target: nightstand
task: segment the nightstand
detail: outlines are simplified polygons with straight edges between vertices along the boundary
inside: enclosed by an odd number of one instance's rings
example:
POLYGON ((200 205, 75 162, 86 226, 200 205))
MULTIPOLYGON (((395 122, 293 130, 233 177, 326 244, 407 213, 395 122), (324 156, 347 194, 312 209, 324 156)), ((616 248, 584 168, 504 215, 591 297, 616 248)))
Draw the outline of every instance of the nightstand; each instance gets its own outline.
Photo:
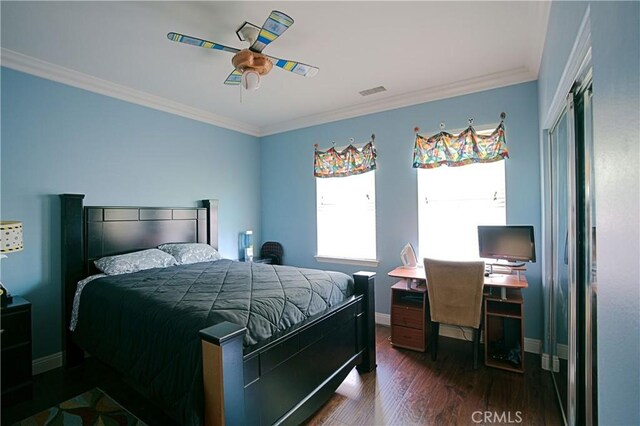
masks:
POLYGON ((32 397, 32 356, 31 303, 19 296, 14 296, 11 302, 1 306, 0 311, 1 315, 0 324, 2 330, 0 334, 1 360, 1 390, 2 406, 9 405, 32 397))

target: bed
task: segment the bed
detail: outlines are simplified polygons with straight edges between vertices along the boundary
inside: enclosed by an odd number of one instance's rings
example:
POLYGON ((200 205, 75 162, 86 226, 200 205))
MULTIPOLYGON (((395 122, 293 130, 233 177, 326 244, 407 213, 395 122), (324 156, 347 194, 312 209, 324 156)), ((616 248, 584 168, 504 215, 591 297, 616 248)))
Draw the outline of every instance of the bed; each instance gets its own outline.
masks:
POLYGON ((342 274, 296 268, 222 260, 139 272, 119 279, 109 276, 87 285, 83 293, 78 326, 73 333, 69 328, 77 282, 97 272, 93 260, 106 256, 151 248, 167 242, 206 243, 217 249, 218 200, 204 200, 201 207, 179 208, 84 206, 82 194, 62 194, 61 201, 65 365, 69 367, 82 363, 85 350, 118 370, 155 402, 177 401, 165 411, 182 424, 297 424, 305 420, 324 404, 354 366, 362 373, 375 370, 374 273, 359 272, 346 282, 340 282, 342 274), (292 317, 277 321, 258 309, 261 315, 234 315, 234 309, 273 304, 272 299, 260 295, 275 292, 263 286, 274 282, 285 303, 294 307, 292 317), (221 280, 214 295, 201 294, 208 291, 194 291, 206 275, 221 280), (235 294, 226 309, 210 309, 209 295, 217 301, 221 293, 235 294), (167 390, 178 390, 178 397, 168 394, 167 390), (302 284, 293 279, 302 276, 302 284), (162 295, 154 300, 150 294, 162 295))

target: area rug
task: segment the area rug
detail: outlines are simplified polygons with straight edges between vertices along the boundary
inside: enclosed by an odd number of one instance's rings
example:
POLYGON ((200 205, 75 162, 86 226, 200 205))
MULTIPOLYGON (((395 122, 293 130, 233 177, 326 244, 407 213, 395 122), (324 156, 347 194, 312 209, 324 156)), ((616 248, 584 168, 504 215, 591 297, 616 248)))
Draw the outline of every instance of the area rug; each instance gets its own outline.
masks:
POLYGON ((146 424, 135 417, 98 388, 93 389, 32 416, 15 424, 22 426, 55 426, 59 425, 80 426, 116 426, 120 425, 133 426, 146 426, 146 424))

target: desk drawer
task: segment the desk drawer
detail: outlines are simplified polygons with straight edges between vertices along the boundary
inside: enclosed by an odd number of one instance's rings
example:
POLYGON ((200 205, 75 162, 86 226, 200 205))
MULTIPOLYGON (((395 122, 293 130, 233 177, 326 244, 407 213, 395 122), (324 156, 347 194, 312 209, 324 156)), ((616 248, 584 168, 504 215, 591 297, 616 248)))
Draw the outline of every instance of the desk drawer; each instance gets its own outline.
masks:
POLYGON ((393 345, 416 349, 420 350, 424 350, 425 346, 425 338, 424 331, 417 329, 394 325, 392 325, 391 336, 393 345))
POLYGON ((392 321, 392 325, 398 325, 422 330, 424 327, 424 316, 422 310, 409 308, 400 306, 393 306, 391 315, 392 321))

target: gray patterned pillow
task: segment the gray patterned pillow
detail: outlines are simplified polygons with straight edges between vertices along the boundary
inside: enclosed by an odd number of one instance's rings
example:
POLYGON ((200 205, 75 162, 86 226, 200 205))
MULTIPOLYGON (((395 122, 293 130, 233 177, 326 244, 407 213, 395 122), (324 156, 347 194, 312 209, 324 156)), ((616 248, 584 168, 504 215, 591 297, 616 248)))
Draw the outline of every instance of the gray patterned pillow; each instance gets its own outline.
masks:
POLYGON ((135 272, 148 269, 172 266, 177 264, 175 258, 166 252, 156 249, 149 249, 136 252, 113 256, 104 257, 94 262, 95 266, 101 271, 109 275, 115 275, 135 272))
POLYGON ((158 247, 161 250, 168 253, 174 257, 178 264, 189 264, 193 263, 219 260, 222 258, 218 251, 210 245, 202 243, 171 243, 167 244, 163 244, 158 247))

